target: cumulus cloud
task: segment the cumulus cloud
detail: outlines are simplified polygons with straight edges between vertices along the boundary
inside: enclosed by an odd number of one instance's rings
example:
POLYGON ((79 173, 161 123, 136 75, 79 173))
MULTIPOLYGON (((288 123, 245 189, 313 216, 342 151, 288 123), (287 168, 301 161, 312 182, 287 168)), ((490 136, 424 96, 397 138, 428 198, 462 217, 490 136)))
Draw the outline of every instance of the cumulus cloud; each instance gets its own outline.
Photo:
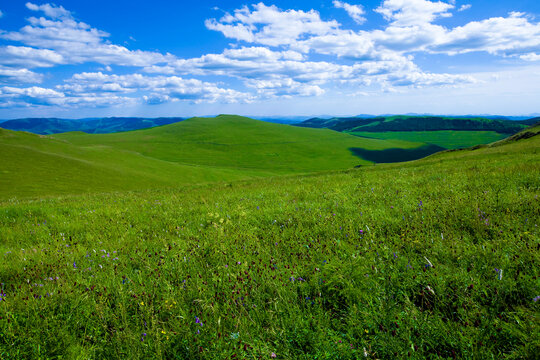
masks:
MULTIPOLYGON (((221 52, 204 54, 198 57, 183 59, 173 55, 152 51, 133 50, 110 42, 108 33, 77 20, 69 10, 53 4, 38 5, 27 2, 26 7, 40 16, 27 18, 28 24, 17 31, 0 31, 0 40, 20 43, 0 45, 0 83, 8 86, 1 87, 0 103, 24 106, 107 106, 138 103, 155 104, 184 101, 193 103, 212 102, 235 103, 282 97, 321 96, 337 86, 344 90, 349 85, 352 94, 362 92, 362 85, 379 85, 382 91, 406 91, 407 87, 456 86, 474 83, 476 79, 470 75, 427 72, 415 64, 416 54, 440 54, 455 55, 472 52, 486 52, 495 56, 513 57, 525 61, 540 61, 540 24, 522 12, 469 22, 457 27, 444 26, 436 21, 452 16, 452 11, 466 11, 471 5, 464 5, 456 9, 455 1, 405 0, 385 0, 374 10, 388 21, 382 28, 357 30, 345 29, 336 20, 325 19, 315 10, 282 9, 261 3, 241 7, 217 19, 209 19, 204 23, 209 30, 220 32, 233 43, 221 52), (45 76, 34 69, 97 62, 101 71, 76 74, 51 90, 38 86, 18 87, 21 83, 40 84, 45 76), (139 67, 138 73, 122 75, 113 74, 121 66, 139 67), (206 76, 219 77, 223 82, 199 80, 206 76), (232 85, 225 84, 233 78, 232 85)), ((345 10, 358 25, 364 23, 364 7, 343 1, 333 0, 334 7, 345 10)))
POLYGON ((10 83, 14 82, 33 83, 41 83, 43 79, 43 75, 31 71, 27 69, 16 69, 8 67, 2 66, 0 64, 0 82, 5 82, 10 83))
POLYGON ((305 12, 301 10, 287 10, 283 11, 274 5, 268 6, 262 3, 252 5, 253 10, 246 6, 239 9, 235 10, 233 14, 227 13, 220 20, 210 19, 205 22, 206 27, 211 30, 222 32, 226 37, 247 42, 275 46, 290 44, 304 36, 327 34, 338 28, 339 24, 335 20, 327 21, 323 21, 317 11, 313 10, 305 12))
POLYGON ((232 103, 250 101, 251 95, 230 89, 224 89, 213 83, 203 81, 196 79, 186 79, 176 76, 148 76, 140 74, 117 75, 113 74, 104 74, 101 72, 90 73, 86 72, 73 75, 71 79, 67 80, 65 85, 58 86, 58 89, 72 95, 100 93, 106 92, 127 94, 142 91, 147 92, 142 98, 149 103, 153 104, 168 101, 186 100, 196 103, 205 102, 217 102, 232 103))
POLYGON ((9 46, 0 47, 0 64, 13 66, 33 68, 44 67, 51 67, 57 65, 66 63, 66 59, 60 54, 54 51, 47 49, 38 49, 30 47, 7 45, 9 46))
MULTIPOLYGON (((10 32, 0 32, 1 39, 19 42, 26 46, 18 48, 18 56, 23 59, 26 54, 27 63, 33 63, 34 57, 46 54, 57 56, 49 64, 63 63, 76 64, 88 62, 95 62, 106 65, 137 66, 141 67, 150 66, 161 63, 165 63, 173 58, 173 55, 137 50, 130 50, 125 47, 108 43, 106 39, 109 34, 74 19, 71 13, 61 6, 46 4, 39 6, 28 2, 25 6, 30 10, 43 13, 45 17, 31 17, 26 20, 30 23, 18 31, 10 32)), ((35 66, 43 65, 47 66, 47 62, 36 61, 35 66)), ((16 51, 12 47, 7 51, 16 51)))
POLYGON ((461 6, 458 10, 460 12, 470 9, 473 6, 470 4, 465 4, 461 6))
POLYGON ((42 5, 38 5, 28 2, 27 1, 26 6, 29 10, 36 11, 41 11, 47 16, 54 19, 63 18, 72 18, 71 13, 65 9, 61 6, 52 5, 48 3, 42 5))
POLYGON ((448 11, 455 6, 441 1, 435 2, 425 0, 385 0, 375 11, 383 15, 385 19, 391 22, 396 26, 411 26, 424 24, 433 22, 437 17, 450 17, 453 15, 448 11))
POLYGON ((0 98, 3 101, 10 101, 10 103, 17 103, 33 105, 63 105, 65 96, 61 93, 54 90, 35 86, 27 88, 18 88, 6 86, 1 88, 0 89, 0 98))
POLYGON ((358 24, 363 24, 366 20, 366 19, 363 15, 366 13, 361 5, 352 5, 341 1, 335 0, 333 2, 334 7, 344 9, 353 20, 358 24))
POLYGON ((427 47, 432 51, 451 54, 466 53, 476 51, 482 51, 490 53, 509 56, 518 55, 540 51, 540 23, 531 23, 524 13, 513 12, 507 17, 497 17, 479 21, 470 22, 463 26, 457 27, 447 32, 427 47))
POLYGON ((527 61, 540 61, 540 54, 532 53, 529 54, 521 55, 520 58, 527 61))

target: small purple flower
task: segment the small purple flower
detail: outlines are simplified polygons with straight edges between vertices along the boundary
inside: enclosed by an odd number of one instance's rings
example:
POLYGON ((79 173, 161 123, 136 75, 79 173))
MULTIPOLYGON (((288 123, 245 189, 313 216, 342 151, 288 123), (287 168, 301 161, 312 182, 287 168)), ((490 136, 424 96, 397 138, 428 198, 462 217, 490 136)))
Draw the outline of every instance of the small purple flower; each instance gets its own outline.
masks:
POLYGON ((73 263, 73 268, 75 268, 76 270, 77 266, 75 260, 73 263))
POLYGON ((141 341, 144 341, 144 338, 148 335, 145 333, 143 333, 141 337, 141 341))
POLYGON ((536 301, 540 300, 540 296, 536 296, 533 300, 534 302, 538 302, 536 301))

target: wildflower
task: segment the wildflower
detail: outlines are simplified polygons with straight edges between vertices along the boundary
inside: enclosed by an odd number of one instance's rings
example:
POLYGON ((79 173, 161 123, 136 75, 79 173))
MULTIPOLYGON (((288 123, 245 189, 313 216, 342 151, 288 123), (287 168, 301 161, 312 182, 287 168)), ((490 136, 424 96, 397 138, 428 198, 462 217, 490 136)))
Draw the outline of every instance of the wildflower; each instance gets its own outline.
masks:
POLYGON ((534 302, 538 302, 536 301, 540 300, 540 296, 536 296, 533 300, 534 302))
POLYGON ((76 263, 74 260, 73 264, 73 268, 77 269, 75 268, 77 268, 76 263))
POLYGON ((141 336, 141 341, 144 341, 144 338, 148 335, 145 333, 144 332, 141 336))
POLYGON ((276 358, 277 356, 273 351, 271 354, 271 358, 276 358))

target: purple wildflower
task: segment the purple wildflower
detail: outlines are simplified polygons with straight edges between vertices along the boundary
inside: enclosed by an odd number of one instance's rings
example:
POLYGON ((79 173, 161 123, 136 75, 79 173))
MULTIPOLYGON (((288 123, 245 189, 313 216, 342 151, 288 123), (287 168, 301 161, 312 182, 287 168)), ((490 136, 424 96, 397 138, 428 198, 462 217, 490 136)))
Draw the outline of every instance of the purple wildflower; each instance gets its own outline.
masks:
POLYGON ((540 296, 536 296, 533 300, 534 302, 538 302, 536 301, 540 300, 540 296))

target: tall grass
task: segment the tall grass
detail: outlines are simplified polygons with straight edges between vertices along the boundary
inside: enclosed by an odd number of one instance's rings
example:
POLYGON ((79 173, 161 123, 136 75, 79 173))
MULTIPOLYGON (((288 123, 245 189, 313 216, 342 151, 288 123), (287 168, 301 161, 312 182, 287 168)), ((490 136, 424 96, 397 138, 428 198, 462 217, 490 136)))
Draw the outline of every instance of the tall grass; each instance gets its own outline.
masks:
POLYGON ((539 211, 540 168, 537 137, 498 147, 446 153, 411 163, 377 166, 342 172, 147 191, 126 192, 4 202, 0 208, 0 358, 74 358, 270 359, 445 358, 514 359, 535 358, 539 344, 539 211))

